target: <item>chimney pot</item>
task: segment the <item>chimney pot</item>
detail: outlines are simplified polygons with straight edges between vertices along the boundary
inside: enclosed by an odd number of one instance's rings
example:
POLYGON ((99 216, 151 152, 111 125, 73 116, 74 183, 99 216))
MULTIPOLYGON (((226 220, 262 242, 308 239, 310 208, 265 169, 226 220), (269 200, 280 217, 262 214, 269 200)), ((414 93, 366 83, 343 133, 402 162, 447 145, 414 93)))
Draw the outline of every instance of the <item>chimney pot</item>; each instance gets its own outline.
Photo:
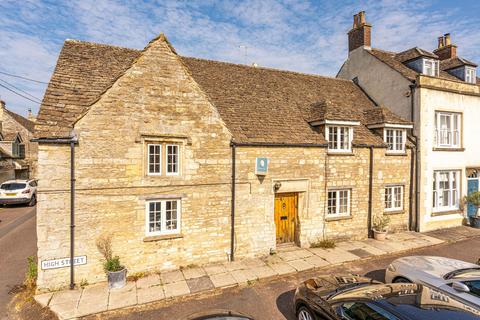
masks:
POLYGON ((442 48, 444 45, 444 38, 445 37, 441 36, 439 37, 438 38, 438 49, 442 48))
POLYGON ((451 42, 450 33, 446 33, 444 36, 445 40, 445 46, 447 46, 451 45, 451 42))
POLYGON ((365 11, 361 11, 359 14, 360 21, 360 25, 362 25, 366 23, 365 20, 365 11))
POLYGON ((354 29, 358 26, 357 17, 359 15, 355 14, 353 17, 353 26, 352 28, 354 29))
POLYGON ((5 108, 6 106, 5 101, 1 100, 0 99, 0 104, 1 108, 5 108))

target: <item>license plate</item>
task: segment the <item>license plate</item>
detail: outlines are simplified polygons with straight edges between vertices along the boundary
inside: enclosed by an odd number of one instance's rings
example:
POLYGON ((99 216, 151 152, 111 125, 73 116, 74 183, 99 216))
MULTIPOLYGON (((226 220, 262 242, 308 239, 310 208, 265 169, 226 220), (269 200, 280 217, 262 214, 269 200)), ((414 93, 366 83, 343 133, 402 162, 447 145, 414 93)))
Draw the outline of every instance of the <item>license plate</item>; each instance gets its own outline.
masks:
POLYGON ((14 193, 7 193, 6 196, 16 196, 16 194, 14 193))

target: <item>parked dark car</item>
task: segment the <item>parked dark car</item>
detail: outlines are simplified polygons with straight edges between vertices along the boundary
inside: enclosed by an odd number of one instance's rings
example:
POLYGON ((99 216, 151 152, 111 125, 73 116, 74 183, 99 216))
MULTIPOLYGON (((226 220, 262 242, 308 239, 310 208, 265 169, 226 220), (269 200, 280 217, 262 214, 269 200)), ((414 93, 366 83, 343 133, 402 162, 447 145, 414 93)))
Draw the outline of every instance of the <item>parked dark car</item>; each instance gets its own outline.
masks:
POLYGON ((197 313, 187 318, 187 320, 255 320, 249 316, 240 313, 227 310, 212 310, 214 311, 209 311, 205 312, 197 313))
POLYGON ((480 311, 475 307, 460 301, 445 292, 424 285, 409 283, 384 284, 365 277, 349 275, 332 275, 319 277, 305 281, 297 288, 294 298, 294 311, 298 320, 314 320, 318 319, 333 320, 455 320, 478 320, 480 316, 480 311))

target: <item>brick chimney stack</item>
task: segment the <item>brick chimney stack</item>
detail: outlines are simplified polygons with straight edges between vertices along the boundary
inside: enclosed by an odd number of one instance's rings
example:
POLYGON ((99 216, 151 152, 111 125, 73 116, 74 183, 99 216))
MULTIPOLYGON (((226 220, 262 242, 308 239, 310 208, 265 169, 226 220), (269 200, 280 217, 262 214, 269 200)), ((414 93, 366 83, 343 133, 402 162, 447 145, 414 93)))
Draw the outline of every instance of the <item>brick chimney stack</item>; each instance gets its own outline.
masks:
POLYGON ((456 45, 451 44, 451 38, 449 33, 445 34, 445 35, 438 38, 438 47, 437 49, 433 51, 437 56, 439 56, 440 60, 444 60, 456 57, 456 53, 457 47, 456 45))
POLYGON ((349 52, 350 52, 360 47, 363 47, 369 49, 371 48, 371 32, 372 26, 366 22, 365 11, 361 11, 353 17, 353 27, 348 33, 349 48, 349 52))

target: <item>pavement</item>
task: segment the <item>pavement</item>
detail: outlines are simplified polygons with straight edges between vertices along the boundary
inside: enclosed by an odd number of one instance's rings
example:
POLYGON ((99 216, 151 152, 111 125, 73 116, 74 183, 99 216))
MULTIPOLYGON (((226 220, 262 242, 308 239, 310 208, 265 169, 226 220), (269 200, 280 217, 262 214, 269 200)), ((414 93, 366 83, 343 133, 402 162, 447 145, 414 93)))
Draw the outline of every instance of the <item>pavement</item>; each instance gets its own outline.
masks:
MULTIPOLYGON (((339 271, 342 264, 354 261, 363 261, 397 253, 408 252, 445 243, 445 240, 425 234, 412 232, 405 232, 389 235, 386 241, 378 241, 371 239, 360 241, 352 241, 340 242, 334 249, 286 247, 280 250, 275 254, 259 258, 239 260, 239 261, 205 265, 205 266, 172 271, 149 275, 134 282, 128 282, 124 288, 109 290, 106 283, 102 283, 73 290, 53 292, 38 295, 34 298, 43 306, 47 306, 61 319, 73 319, 103 312, 152 303, 167 303, 191 297, 200 297, 206 294, 220 294, 225 290, 248 287, 258 281, 270 281, 304 272, 319 271, 323 272, 329 268, 339 271)), ((480 230, 475 230, 471 236, 480 236, 480 230)), ((444 230, 444 236, 450 231, 444 230)), ((456 229, 451 232, 462 232, 456 229)), ((471 228, 461 227, 467 229, 469 233, 471 228)))
POLYGON ((447 242, 437 245, 386 256, 378 256, 368 259, 362 259, 338 265, 331 265, 317 270, 300 272, 271 280, 257 282, 249 286, 228 288, 223 290, 219 293, 206 296, 196 296, 163 301, 156 303, 108 312, 102 314, 87 316, 81 320, 169 320, 174 319, 183 320, 196 313, 211 310, 226 309, 247 314, 257 320, 296 320, 295 316, 292 311, 292 303, 294 292, 299 283, 313 277, 323 274, 338 273, 342 274, 351 273, 365 275, 379 281, 384 281, 385 268, 395 259, 400 257, 414 254, 419 255, 437 255, 466 261, 474 263, 480 256, 480 237, 477 237, 457 242, 447 242))
POLYGON ((16 287, 22 284, 25 278, 25 274, 27 265, 27 256, 36 256, 36 211, 35 207, 13 206, 0 208, 0 304, 0 319, 7 319, 7 306, 12 296, 9 292, 15 291, 16 287))

